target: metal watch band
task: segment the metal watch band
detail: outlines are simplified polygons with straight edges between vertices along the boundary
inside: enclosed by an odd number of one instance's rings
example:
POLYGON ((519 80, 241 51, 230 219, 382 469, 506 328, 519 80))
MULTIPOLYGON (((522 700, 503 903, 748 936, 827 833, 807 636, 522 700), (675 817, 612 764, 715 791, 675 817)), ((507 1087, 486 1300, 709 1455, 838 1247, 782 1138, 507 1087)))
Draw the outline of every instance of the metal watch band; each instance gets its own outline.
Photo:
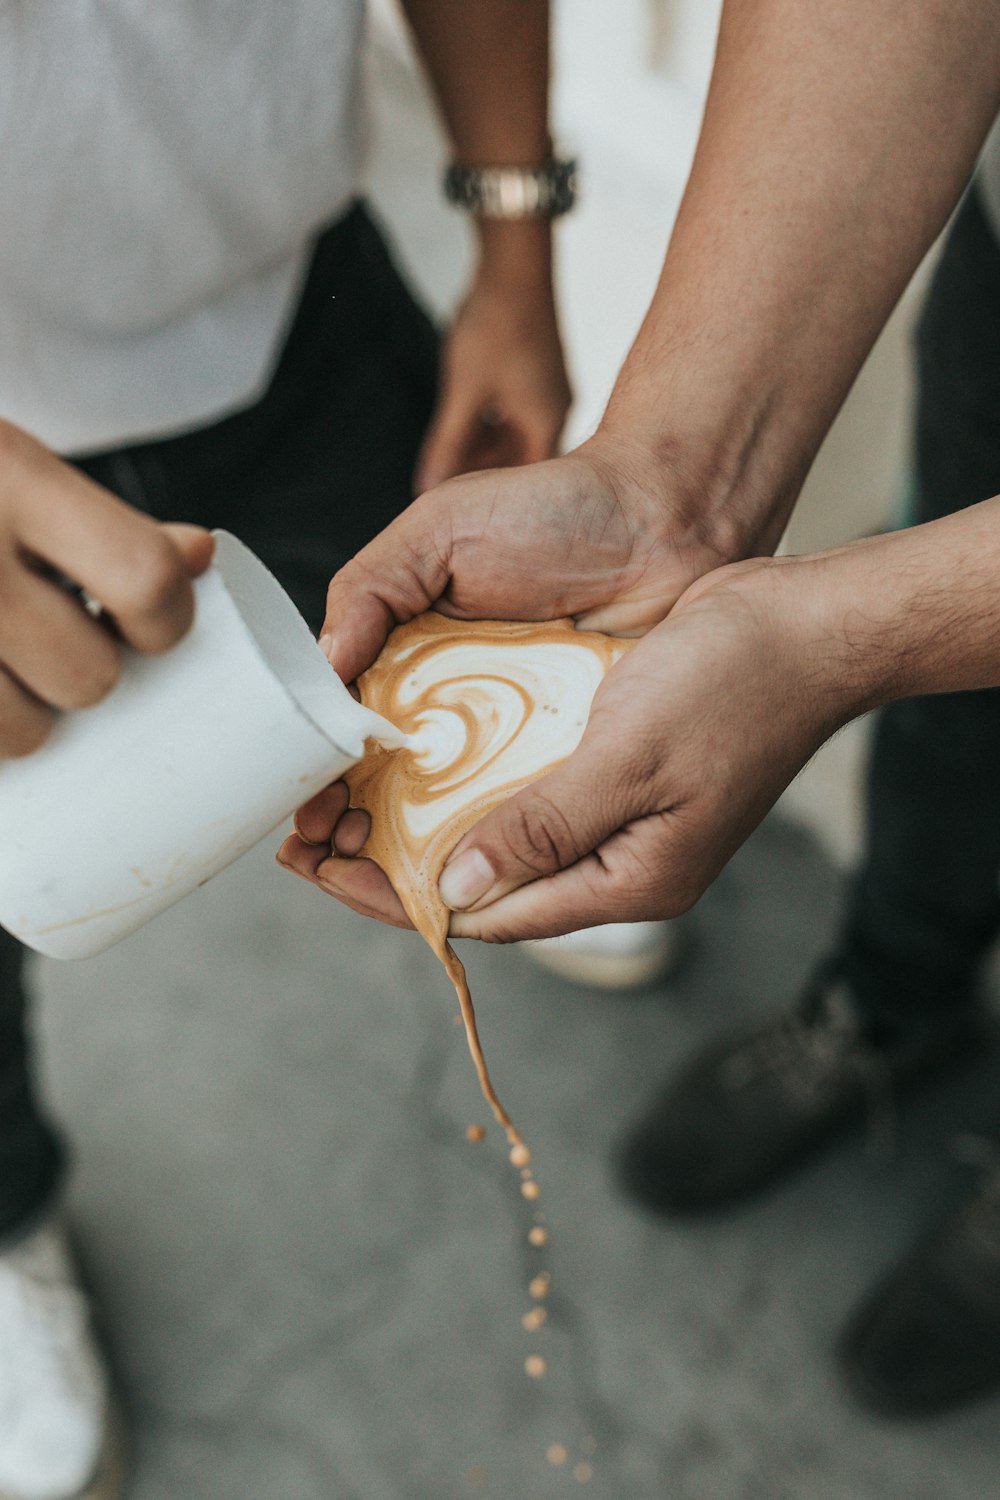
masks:
POLYGON ((444 174, 444 193, 448 202, 481 218, 506 220, 552 218, 565 214, 574 206, 577 196, 577 162, 571 159, 555 158, 542 165, 533 167, 507 166, 470 167, 452 163, 444 174))

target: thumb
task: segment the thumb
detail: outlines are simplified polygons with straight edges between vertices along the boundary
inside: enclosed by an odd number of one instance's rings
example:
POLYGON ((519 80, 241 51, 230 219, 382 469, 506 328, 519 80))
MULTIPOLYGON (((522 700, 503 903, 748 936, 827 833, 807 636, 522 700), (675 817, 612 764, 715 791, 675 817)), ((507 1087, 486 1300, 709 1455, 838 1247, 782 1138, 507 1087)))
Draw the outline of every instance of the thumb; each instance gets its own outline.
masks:
POLYGON ((542 409, 532 409, 525 417, 522 424, 522 451, 518 462, 526 464, 539 462, 552 458, 558 451, 559 441, 565 422, 565 413, 542 409))
POLYGON ((319 644, 343 682, 350 685, 375 659, 398 620, 389 604, 380 595, 361 586, 363 579, 356 587, 351 578, 343 579, 339 573, 331 583, 328 597, 326 618, 319 638, 319 644))
POLYGON ((448 585, 450 512, 447 503, 442 506, 440 494, 433 500, 428 496, 414 502, 335 574, 328 588, 326 615, 319 642, 343 681, 351 682, 375 660, 393 627, 428 609, 448 585))
POLYGON ((189 576, 194 578, 199 576, 206 571, 212 560, 214 549, 214 540, 210 532, 201 527, 186 523, 165 523, 162 528, 180 552, 189 576))
POLYGON ((609 795, 607 758, 584 739, 579 748, 554 770, 485 816, 459 843, 442 871, 438 889, 445 904, 454 911, 478 910, 523 885, 566 869, 598 846, 628 818, 609 795))
POLYGON ((468 466, 466 460, 472 438, 476 431, 480 408, 479 403, 460 391, 444 391, 421 450, 416 467, 414 481, 416 493, 420 494, 450 478, 464 472, 468 466))

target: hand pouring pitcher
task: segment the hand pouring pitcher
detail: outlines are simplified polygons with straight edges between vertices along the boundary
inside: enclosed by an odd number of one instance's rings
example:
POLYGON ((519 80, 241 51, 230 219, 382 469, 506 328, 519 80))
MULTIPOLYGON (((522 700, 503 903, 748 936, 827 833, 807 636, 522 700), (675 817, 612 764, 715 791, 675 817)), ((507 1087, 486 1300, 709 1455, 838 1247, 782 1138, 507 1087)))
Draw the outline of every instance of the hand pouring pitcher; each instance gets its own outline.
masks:
POLYGON ((85 958, 103 951, 211 878, 284 821, 294 809, 362 757, 366 737, 397 746, 404 739, 391 725, 356 702, 333 671, 295 607, 271 574, 244 545, 226 532, 216 532, 213 566, 195 582, 195 623, 182 641, 160 657, 125 650, 121 678, 107 698, 94 707, 60 716, 47 743, 24 760, 0 762, 0 924, 33 949, 61 959, 85 958))

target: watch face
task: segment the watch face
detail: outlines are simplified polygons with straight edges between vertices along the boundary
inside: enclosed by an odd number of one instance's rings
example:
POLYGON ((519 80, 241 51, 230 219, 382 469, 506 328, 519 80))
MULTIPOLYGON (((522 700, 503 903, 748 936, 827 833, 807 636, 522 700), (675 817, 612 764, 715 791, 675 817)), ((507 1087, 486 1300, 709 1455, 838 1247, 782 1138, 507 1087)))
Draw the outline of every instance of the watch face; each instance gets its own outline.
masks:
POLYGON ((577 162, 570 159, 554 159, 540 167, 499 166, 479 168, 453 164, 445 172, 444 187, 446 199, 457 206, 482 217, 504 219, 555 217, 567 212, 575 205, 577 162))

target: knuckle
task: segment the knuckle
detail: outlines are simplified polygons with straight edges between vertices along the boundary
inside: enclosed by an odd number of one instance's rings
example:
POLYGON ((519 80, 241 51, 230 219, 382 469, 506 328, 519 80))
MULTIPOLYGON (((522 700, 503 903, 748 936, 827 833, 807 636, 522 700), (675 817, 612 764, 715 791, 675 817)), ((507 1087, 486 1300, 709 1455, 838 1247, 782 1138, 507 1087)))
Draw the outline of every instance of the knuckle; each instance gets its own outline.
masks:
POLYGON ((475 934, 479 940, 489 944, 503 946, 513 944, 522 940, 525 934, 505 922, 499 922, 483 928, 475 934))
POLYGON ((516 801, 511 805, 509 835, 512 850, 527 869, 536 875, 542 875, 563 867, 574 859, 576 854, 576 842, 572 827, 561 807, 544 794, 537 794, 523 802, 516 801))
POLYGON ((698 869, 692 865, 690 851, 685 845, 677 843, 677 831, 672 814, 663 813, 646 819, 626 830, 614 843, 611 850, 599 860, 600 870, 593 871, 590 883, 595 897, 600 897, 608 913, 607 920, 659 920, 681 915, 696 903, 703 891, 698 869))
POLYGON ((690 869, 677 869, 662 883, 659 893, 659 901, 664 917, 675 917, 683 915, 694 907, 703 893, 704 885, 690 869))

